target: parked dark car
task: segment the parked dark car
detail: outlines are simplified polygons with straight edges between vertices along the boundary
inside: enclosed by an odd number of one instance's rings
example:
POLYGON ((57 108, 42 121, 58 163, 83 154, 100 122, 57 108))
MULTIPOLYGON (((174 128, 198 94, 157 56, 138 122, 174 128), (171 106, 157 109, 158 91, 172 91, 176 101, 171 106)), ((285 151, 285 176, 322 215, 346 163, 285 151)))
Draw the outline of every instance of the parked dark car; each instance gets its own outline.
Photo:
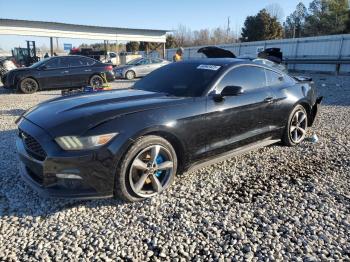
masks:
POLYGON ((80 87, 90 85, 96 88, 101 87, 104 82, 103 77, 105 76, 107 81, 113 81, 115 78, 112 65, 102 63, 94 59, 82 56, 58 56, 54 57, 51 57, 38 62, 29 67, 15 69, 10 71, 2 77, 2 83, 8 88, 16 89, 21 92, 26 93, 33 93, 39 90, 48 89, 58 89, 80 87))
POLYGON ((99 198, 117 195, 126 200, 133 201, 154 196, 170 186, 177 172, 181 172, 222 159, 229 156, 281 141, 284 145, 295 146, 304 140, 307 128, 313 124, 321 98, 317 98, 314 82, 308 81, 300 81, 282 72, 264 65, 236 59, 204 59, 169 64, 156 70, 140 80, 130 89, 97 92, 59 98, 42 103, 27 112, 18 120, 19 132, 17 146, 23 169, 22 174, 24 179, 39 192, 47 196, 77 198, 99 198))

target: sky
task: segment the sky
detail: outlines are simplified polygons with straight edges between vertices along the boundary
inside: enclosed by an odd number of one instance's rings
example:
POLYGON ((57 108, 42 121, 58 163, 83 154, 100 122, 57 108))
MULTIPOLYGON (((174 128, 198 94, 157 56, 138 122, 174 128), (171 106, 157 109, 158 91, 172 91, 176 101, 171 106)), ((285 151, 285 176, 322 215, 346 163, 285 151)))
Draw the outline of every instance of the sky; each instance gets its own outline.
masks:
MULTIPOLYGON (((193 30, 206 28, 227 27, 227 18, 230 17, 230 28, 234 31, 240 31, 245 19, 249 15, 254 15, 260 10, 270 4, 278 3, 283 9, 284 16, 288 15, 295 10, 296 5, 301 1, 308 7, 311 0, 222 0, 178 0, 174 1, 166 0, 153 0, 149 1, 141 0, 122 1, 116 0, 60 0, 56 1, 42 0, 0 0, 1 18, 58 22, 89 25, 119 27, 174 30, 181 24, 186 26, 193 30)), ((49 46, 49 39, 45 38, 13 36, 0 36, 0 48, 7 50, 11 49, 15 46, 25 47, 25 40, 35 40, 38 46, 44 45, 49 46)), ((89 43, 92 41, 84 40, 59 39, 59 45, 63 45, 63 43, 72 43, 74 47, 82 43, 89 43)))

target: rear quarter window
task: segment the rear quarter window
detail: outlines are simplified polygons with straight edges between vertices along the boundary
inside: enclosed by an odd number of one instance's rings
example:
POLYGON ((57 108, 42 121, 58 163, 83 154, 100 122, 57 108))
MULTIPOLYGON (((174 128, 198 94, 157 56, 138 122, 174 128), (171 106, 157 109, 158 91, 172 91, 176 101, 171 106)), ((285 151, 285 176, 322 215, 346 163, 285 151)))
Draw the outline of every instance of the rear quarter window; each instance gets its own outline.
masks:
POLYGON ((81 58, 81 62, 83 66, 90 66, 95 64, 96 62, 95 60, 88 58, 81 58))
POLYGON ((85 57, 70 57, 69 60, 70 66, 73 67, 90 66, 96 63, 95 62, 93 59, 92 59, 85 57))
POLYGON ((284 82, 284 78, 283 78, 282 74, 280 74, 271 70, 267 69, 265 69, 266 74, 267 84, 269 86, 276 86, 282 84, 284 82))

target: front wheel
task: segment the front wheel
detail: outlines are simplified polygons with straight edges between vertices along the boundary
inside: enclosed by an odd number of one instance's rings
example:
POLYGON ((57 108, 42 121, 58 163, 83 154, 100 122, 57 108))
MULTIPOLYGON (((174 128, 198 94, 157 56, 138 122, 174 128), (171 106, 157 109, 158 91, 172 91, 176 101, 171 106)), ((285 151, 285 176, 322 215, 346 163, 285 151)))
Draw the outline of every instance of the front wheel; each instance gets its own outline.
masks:
POLYGON ((145 136, 137 140, 131 147, 126 154, 119 167, 116 176, 116 195, 127 201, 133 202, 152 197, 162 192, 172 184, 177 170, 177 157, 175 151, 170 143, 166 140, 157 136, 145 136))
POLYGON ((25 78, 19 82, 19 86, 18 87, 19 91, 25 94, 30 94, 34 93, 39 89, 39 85, 38 85, 37 81, 32 78, 25 78))
POLYGON ((135 78, 135 72, 130 70, 131 71, 127 71, 126 74, 126 78, 129 80, 131 80, 135 78))
POLYGON ((305 138, 308 125, 308 118, 307 113, 305 109, 302 105, 297 105, 293 110, 289 117, 282 139, 283 144, 287 146, 294 146, 301 143, 305 138))

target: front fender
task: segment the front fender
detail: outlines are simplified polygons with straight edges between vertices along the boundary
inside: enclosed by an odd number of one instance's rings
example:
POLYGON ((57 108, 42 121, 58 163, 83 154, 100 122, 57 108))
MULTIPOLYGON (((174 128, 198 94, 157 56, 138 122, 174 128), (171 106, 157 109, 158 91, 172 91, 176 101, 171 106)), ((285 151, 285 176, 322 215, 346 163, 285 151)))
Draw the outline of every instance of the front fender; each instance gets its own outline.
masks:
POLYGON ((37 79, 35 77, 34 78, 32 74, 19 74, 15 76, 14 81, 14 86, 17 87, 17 86, 20 82, 22 80, 26 78, 31 78, 38 82, 39 83, 37 79))

